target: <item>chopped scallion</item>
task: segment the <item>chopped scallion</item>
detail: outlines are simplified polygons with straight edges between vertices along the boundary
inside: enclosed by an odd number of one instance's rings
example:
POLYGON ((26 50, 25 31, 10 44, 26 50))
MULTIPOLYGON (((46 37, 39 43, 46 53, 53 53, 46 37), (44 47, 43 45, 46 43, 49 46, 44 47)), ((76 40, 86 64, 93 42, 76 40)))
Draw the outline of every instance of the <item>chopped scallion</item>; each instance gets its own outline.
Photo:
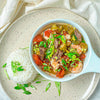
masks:
POLYGON ((4 72, 9 80, 10 80, 9 76, 6 70, 4 68, 4 72))
POLYGON ((49 84, 47 85, 45 91, 47 92, 51 85, 51 83, 47 83, 49 84))
POLYGON ((2 67, 5 68, 7 64, 6 62, 2 67))
POLYGON ((60 93, 61 86, 61 83, 59 82, 55 82, 56 88, 57 86, 59 97, 60 95, 61 91, 60 93))

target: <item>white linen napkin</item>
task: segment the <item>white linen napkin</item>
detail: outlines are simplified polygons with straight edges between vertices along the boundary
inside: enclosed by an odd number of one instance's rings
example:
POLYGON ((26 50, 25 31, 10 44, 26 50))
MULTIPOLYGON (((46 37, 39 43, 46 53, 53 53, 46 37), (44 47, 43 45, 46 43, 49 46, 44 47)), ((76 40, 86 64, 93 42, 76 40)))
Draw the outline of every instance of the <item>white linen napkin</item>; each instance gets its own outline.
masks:
POLYGON ((95 28, 99 35, 100 37, 100 18, 99 20, 100 14, 100 0, 23 0, 25 1, 21 0, 7 0, 7 2, 0 16, 0 33, 2 33, 9 25, 13 21, 17 14, 20 10, 23 3, 24 1, 25 5, 25 13, 27 13, 29 11, 40 8, 49 7, 59 7, 63 8, 68 9, 80 15, 89 21, 94 28, 95 28))
POLYGON ((6 29, 16 16, 20 9, 22 5, 23 1, 21 0, 7 0, 6 4, 0 16, 0 33, 1 33, 6 29))

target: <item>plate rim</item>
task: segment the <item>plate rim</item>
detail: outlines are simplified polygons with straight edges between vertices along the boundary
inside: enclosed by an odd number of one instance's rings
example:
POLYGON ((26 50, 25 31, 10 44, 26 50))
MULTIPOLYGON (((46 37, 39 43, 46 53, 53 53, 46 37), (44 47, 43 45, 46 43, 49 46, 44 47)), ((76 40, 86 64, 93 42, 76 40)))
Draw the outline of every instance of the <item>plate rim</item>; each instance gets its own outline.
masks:
MULTIPOLYGON (((44 8, 35 9, 33 10, 27 12, 29 13, 24 13, 26 14, 22 15, 16 19, 14 19, 14 21, 8 26, 6 30, 2 33, 0 39, 1 37, 0 41, 0 45, 2 43, 3 39, 7 33, 7 32, 18 20, 22 20, 20 19, 31 14, 35 12, 47 9, 58 9, 67 11, 78 16, 79 17, 83 18, 91 27, 96 33, 96 34, 98 37, 99 39, 99 36, 95 28, 83 17, 73 12, 68 9, 57 7, 46 7, 44 8)), ((90 99, 88 98, 92 95, 96 88, 99 82, 100 76, 100 74, 96 73, 92 74, 95 75, 93 74, 97 75, 95 77, 96 81, 95 79, 93 83, 94 85, 93 84, 92 88, 88 94, 88 95, 83 98, 85 100, 90 99), (97 78, 97 79, 96 80, 96 78, 97 78)), ((6 96, 10 99, 12 99, 8 94, 3 87, 2 82, 1 84, 1 80, 0 79, 0 84, 2 89, 6 96)))

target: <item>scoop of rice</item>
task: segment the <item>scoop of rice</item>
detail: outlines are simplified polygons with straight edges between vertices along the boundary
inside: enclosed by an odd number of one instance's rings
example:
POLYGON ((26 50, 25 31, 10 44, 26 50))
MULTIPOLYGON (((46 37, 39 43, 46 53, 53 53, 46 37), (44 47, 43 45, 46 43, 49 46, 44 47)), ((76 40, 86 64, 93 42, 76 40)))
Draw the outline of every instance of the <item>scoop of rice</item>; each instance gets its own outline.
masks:
POLYGON ((18 50, 14 52, 11 53, 7 60, 7 65, 6 69, 7 67, 7 72, 11 80, 15 81, 17 83, 21 84, 25 84, 30 82, 33 81, 37 74, 37 73, 32 65, 32 64, 29 57, 29 50, 25 49, 23 50, 18 50), (13 60, 15 62, 16 61, 20 62, 21 66, 23 66, 22 69, 23 67, 24 71, 18 71, 14 74, 12 70, 11 63, 13 60))

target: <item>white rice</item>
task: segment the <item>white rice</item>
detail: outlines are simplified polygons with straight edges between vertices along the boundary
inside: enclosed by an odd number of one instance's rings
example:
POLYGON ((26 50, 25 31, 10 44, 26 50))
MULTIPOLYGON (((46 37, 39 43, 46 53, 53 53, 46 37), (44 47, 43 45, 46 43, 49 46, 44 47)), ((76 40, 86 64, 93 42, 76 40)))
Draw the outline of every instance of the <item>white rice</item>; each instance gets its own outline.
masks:
POLYGON ((11 53, 7 60, 7 65, 6 69, 7 67, 7 72, 11 80, 15 81, 17 83, 21 84, 25 84, 30 82, 33 81, 37 74, 37 73, 33 66, 32 65, 32 64, 29 57, 29 50, 25 49, 23 50, 19 49, 21 50, 18 50, 14 52, 11 53), (14 76, 14 74, 11 67, 11 61, 16 61, 20 62, 21 66, 24 66, 22 68, 26 70, 24 71, 17 71, 15 74, 14 76))

